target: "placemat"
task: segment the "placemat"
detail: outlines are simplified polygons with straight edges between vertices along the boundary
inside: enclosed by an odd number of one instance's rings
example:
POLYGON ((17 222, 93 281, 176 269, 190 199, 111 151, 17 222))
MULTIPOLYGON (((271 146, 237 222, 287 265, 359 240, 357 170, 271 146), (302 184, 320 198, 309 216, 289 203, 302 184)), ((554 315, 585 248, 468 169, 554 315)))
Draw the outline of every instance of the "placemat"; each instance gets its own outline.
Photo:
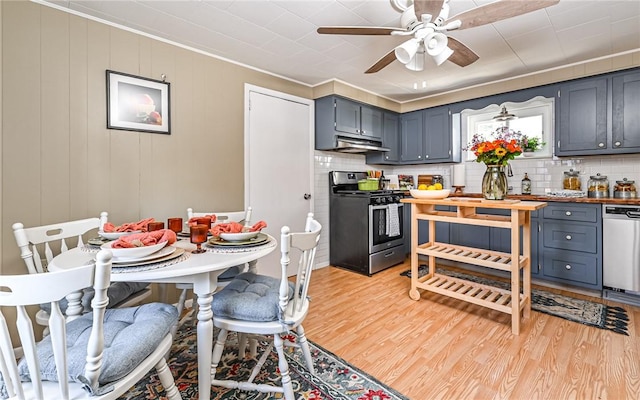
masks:
POLYGON ((216 253, 226 253, 224 254, 233 253, 238 253, 251 252, 273 247, 277 246, 277 241, 273 239, 269 239, 266 243, 258 245, 248 246, 239 246, 235 247, 225 246, 219 246, 211 245, 207 243, 204 244, 203 247, 207 252, 216 253))

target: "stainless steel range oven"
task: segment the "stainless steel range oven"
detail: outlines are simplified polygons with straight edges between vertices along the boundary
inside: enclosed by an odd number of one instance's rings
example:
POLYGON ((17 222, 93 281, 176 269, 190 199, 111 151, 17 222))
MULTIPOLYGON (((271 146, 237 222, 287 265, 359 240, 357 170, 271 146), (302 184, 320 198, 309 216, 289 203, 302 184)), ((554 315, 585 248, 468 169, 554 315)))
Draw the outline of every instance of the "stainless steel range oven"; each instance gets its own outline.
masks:
POLYGON ((330 264, 364 274, 370 275, 402 262, 405 258, 403 212, 404 204, 399 202, 402 197, 400 193, 386 190, 364 191, 358 189, 358 181, 367 178, 366 172, 333 171, 329 173, 330 197, 329 211, 330 217, 330 264))

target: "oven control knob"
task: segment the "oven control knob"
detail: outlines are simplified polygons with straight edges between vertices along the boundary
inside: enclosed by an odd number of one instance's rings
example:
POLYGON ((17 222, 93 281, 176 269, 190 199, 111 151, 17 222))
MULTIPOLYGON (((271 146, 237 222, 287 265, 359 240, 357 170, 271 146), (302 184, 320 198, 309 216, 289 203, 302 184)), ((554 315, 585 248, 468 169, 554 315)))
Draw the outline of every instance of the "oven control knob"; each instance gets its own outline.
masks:
POLYGON ((394 203, 394 198, 393 196, 389 196, 388 198, 387 196, 387 202, 390 203, 394 203))
POLYGON ((378 197, 379 198, 376 198, 374 199, 375 203, 379 204, 383 201, 380 200, 382 199, 378 197))

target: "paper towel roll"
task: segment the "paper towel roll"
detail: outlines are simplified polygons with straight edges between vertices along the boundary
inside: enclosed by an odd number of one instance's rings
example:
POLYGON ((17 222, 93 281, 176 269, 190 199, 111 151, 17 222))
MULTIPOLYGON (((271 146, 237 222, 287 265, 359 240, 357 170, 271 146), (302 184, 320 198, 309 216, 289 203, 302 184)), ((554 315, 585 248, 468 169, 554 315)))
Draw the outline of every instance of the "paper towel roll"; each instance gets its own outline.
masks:
POLYGON ((452 186, 465 186, 465 180, 466 174, 465 169, 465 165, 464 163, 461 163, 453 165, 453 182, 452 186))

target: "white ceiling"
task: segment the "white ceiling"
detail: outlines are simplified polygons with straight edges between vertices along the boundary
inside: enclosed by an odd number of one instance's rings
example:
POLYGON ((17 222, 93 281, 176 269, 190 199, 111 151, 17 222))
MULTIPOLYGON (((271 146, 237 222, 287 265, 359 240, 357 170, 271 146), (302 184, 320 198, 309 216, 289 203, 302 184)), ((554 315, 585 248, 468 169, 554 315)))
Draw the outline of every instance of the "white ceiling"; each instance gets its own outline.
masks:
MULTIPOLYGON (((464 68, 447 61, 439 67, 429 59, 422 72, 411 72, 396 60, 377 74, 363 74, 371 65, 407 38, 394 36, 362 36, 320 35, 315 30, 320 26, 377 26, 400 27, 400 12, 395 9, 391 0, 181 0, 177 1, 161 0, 35 0, 40 3, 52 3, 60 8, 87 15, 196 49, 229 60, 313 86, 335 78, 368 91, 402 102, 439 93, 634 50, 640 49, 640 0, 607 1, 603 0, 562 0, 557 5, 491 24, 458 31, 449 31, 449 35, 459 40, 480 56, 478 61, 464 68)), ((450 0, 451 16, 491 1, 479 0, 450 0)))

